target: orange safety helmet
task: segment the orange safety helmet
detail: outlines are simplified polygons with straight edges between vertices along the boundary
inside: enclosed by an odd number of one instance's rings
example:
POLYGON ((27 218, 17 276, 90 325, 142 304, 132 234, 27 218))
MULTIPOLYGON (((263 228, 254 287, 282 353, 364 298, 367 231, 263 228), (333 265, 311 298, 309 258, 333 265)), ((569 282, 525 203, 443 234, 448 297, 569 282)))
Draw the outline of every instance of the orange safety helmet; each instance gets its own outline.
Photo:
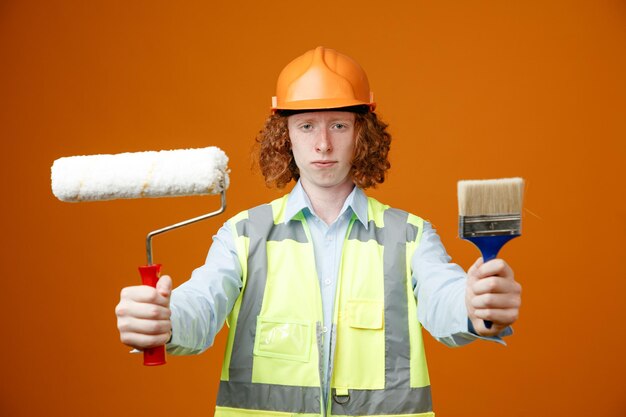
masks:
POLYGON ((369 107, 369 111, 374 111, 376 105, 373 99, 373 94, 370 90, 367 75, 358 63, 351 58, 334 50, 325 48, 320 46, 291 61, 280 73, 277 83, 276 95, 272 99, 272 112, 279 110, 309 110, 330 109, 364 105, 369 107))

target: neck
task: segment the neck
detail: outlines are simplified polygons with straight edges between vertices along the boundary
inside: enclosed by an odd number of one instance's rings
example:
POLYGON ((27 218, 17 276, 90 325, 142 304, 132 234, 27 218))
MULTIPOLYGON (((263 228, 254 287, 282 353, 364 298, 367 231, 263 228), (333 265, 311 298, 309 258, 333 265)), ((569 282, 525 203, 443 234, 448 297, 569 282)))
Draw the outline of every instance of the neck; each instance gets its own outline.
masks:
POLYGON ((309 199, 316 214, 328 225, 332 224, 338 216, 347 198, 354 188, 354 184, 352 182, 348 182, 339 186, 330 188, 310 187, 304 182, 301 183, 309 199))

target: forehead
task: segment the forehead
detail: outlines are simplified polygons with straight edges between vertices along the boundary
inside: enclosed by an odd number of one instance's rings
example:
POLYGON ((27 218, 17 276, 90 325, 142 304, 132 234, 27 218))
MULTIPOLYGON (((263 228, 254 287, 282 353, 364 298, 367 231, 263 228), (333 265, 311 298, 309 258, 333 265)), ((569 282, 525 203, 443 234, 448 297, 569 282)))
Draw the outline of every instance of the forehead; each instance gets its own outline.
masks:
POLYGON ((346 111, 330 111, 320 111, 299 113, 292 115, 288 116, 288 121, 292 122, 305 120, 314 121, 334 121, 338 120, 349 121, 354 121, 355 117, 355 113, 346 111))

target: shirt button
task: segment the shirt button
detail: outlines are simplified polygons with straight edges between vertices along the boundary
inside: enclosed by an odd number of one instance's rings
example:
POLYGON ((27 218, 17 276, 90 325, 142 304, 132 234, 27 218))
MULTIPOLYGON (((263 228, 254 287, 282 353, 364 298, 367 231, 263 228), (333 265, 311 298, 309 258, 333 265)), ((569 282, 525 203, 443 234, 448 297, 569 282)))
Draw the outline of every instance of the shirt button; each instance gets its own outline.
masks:
POLYGON ((326 279, 324 282, 325 285, 329 286, 331 284, 331 280, 330 279, 326 279))
POLYGON ((325 325, 322 329, 322 333, 327 333, 328 331, 327 327, 325 325))

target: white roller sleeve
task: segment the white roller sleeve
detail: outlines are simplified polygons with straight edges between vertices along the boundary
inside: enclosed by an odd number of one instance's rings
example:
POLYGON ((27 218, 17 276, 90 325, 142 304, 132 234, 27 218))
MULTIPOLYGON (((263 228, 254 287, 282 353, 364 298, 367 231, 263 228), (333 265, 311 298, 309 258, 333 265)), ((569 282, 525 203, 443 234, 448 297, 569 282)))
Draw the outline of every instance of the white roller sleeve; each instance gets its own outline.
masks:
POLYGON ((154 151, 105 155, 76 156, 57 159, 51 169, 52 191, 59 200, 70 202, 136 198, 196 195, 203 194, 217 194, 229 186, 228 167, 228 158, 222 150, 216 147, 163 151, 154 151))

